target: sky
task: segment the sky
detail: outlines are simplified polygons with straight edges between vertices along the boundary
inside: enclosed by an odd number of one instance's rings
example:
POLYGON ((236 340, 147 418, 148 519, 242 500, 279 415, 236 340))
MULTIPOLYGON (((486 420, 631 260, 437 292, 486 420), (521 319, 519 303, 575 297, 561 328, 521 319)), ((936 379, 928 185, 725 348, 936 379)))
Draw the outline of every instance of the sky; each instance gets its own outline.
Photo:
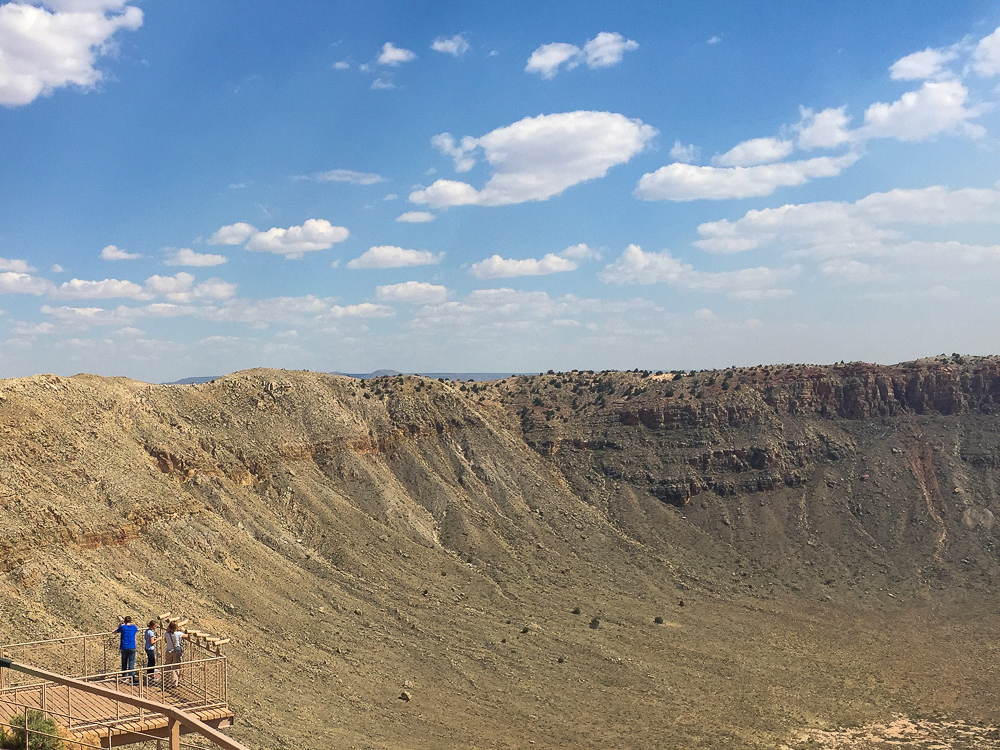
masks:
POLYGON ((240 0, 14 0, 0 9, 0 377, 87 372, 161 382, 257 367, 359 372, 385 368, 408 372, 529 372, 578 369, 696 369, 767 363, 896 362, 943 353, 1000 354, 1000 2, 756 0, 441 2, 437 0, 240 0))

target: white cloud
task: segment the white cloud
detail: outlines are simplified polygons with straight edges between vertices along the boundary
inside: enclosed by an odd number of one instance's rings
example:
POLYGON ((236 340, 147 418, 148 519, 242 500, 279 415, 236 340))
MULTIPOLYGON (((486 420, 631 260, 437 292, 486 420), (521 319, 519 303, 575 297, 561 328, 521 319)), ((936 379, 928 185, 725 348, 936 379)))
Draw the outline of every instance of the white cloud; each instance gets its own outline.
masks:
POLYGON ((349 232, 345 227, 335 226, 325 219, 308 219, 300 226, 293 226, 286 229, 274 227, 264 232, 259 232, 251 236, 245 247, 248 251, 274 253, 290 259, 300 259, 305 252, 324 250, 348 238, 349 232))
POLYGON ((852 259, 836 259, 823 264, 822 271, 825 275, 847 281, 857 283, 869 282, 878 279, 882 276, 881 270, 869 264, 852 259))
MULTIPOLYGON (((737 221, 723 220, 701 224, 697 229, 702 239, 693 244, 703 250, 715 253, 731 253, 776 246, 787 252, 837 259, 860 255, 914 260, 919 255, 931 260, 946 257, 971 263, 1000 259, 992 246, 981 246, 958 243, 917 243, 910 240, 899 227, 907 225, 942 226, 965 223, 1000 223, 1000 190, 973 188, 953 190, 938 186, 909 190, 900 189, 871 194, 853 203, 833 201, 785 205, 781 207, 749 211, 737 221)), ((825 273, 842 276, 852 271, 857 278, 863 271, 859 267, 840 264, 825 273)))
POLYGON ((398 194, 392 193, 388 194, 386 194, 383 199, 385 201, 390 201, 398 199, 398 194))
POLYGON ((600 260, 602 256, 600 252, 583 243, 571 246, 557 254, 562 257, 580 261, 600 260))
POLYGON ((912 53, 896 61, 890 68, 890 77, 894 80, 917 80, 934 78, 945 72, 945 64, 955 59, 958 53, 954 50, 928 48, 922 51, 912 53))
POLYGON ((339 61, 334 63, 333 67, 337 70, 348 70, 351 66, 348 61, 339 61))
POLYGON ((470 46, 467 40, 460 34, 454 36, 449 38, 438 37, 432 44, 430 48, 436 51, 459 57, 469 50, 470 46))
POLYGON ((425 223, 433 221, 435 217, 434 213, 419 211, 413 211, 409 212, 405 212, 396 218, 396 222, 407 223, 425 223))
POLYGON ((800 122, 793 128, 798 132, 797 143, 799 148, 807 150, 818 148, 833 148, 849 141, 851 136, 849 130, 850 117, 846 115, 845 107, 835 108, 828 108, 816 113, 811 109, 800 107, 800 122))
POLYGON ((22 272, 9 271, 0 273, 0 294, 17 293, 40 295, 51 291, 52 283, 47 280, 22 272))
POLYGON ((973 53, 972 69, 982 77, 991 77, 1000 73, 1000 27, 979 41, 973 53))
POLYGON ((155 275, 147 279, 145 285, 145 291, 154 296, 162 296, 173 302, 189 302, 191 289, 194 281, 194 276, 185 272, 180 272, 173 276, 165 276, 155 275))
POLYGON ((358 257, 347 263, 348 269, 361 269, 376 268, 381 269, 432 265, 440 263, 444 256, 443 252, 438 254, 423 250, 407 249, 395 246, 374 246, 358 257))
POLYGON ((403 63, 415 60, 417 56, 414 52, 406 49, 397 47, 392 42, 386 42, 383 46, 380 54, 377 59, 377 62, 382 65, 397 66, 403 63))
POLYGON ((795 144, 791 141, 768 138, 757 138, 741 142, 723 154, 713 157, 711 161, 712 165, 722 167, 744 167, 771 163, 780 161, 792 153, 795 144))
POLYGON ((797 186, 816 178, 837 176, 859 158, 854 152, 838 157, 818 157, 806 160, 754 166, 725 168, 674 163, 661 168, 654 172, 643 175, 634 192, 636 197, 646 200, 688 201, 692 200, 740 198, 771 195, 778 187, 797 186))
POLYGON ((926 81, 919 90, 904 93, 898 100, 890 104, 879 102, 873 104, 865 111, 865 124, 854 135, 859 138, 894 138, 902 141, 919 142, 941 133, 960 132, 976 137, 985 133, 982 127, 969 121, 986 111, 982 106, 967 108, 968 90, 958 80, 926 81))
POLYGON ((376 287, 376 298, 384 302, 402 302, 414 304, 439 304, 445 302, 447 298, 447 287, 421 282, 409 281, 401 283, 376 287))
POLYGON ((127 251, 120 249, 114 245, 108 245, 103 248, 100 255, 101 259, 110 261, 133 260, 141 258, 141 254, 137 253, 128 253, 127 251))
POLYGON ((49 296, 54 299, 100 299, 123 298, 141 299, 146 298, 143 287, 130 281, 113 279, 107 279, 94 281, 77 279, 74 278, 51 290, 49 296))
POLYGON ((639 45, 634 40, 630 40, 617 33, 601 32, 585 44, 583 49, 573 44, 558 42, 541 45, 531 54, 524 71, 540 74, 545 79, 552 79, 561 67, 570 70, 585 62, 590 69, 612 66, 620 62, 625 52, 637 49, 639 45))
POLYGON ((468 272, 479 279, 545 275, 554 273, 572 271, 577 268, 577 263, 554 253, 548 253, 541 259, 505 259, 498 255, 494 255, 471 266, 468 272))
POLYGON ((639 45, 633 40, 627 39, 618 33, 602 32, 585 44, 583 50, 587 65, 591 68, 606 67, 617 64, 622 60, 624 52, 638 49, 639 45))
POLYGON ((170 251, 167 257, 164 261, 164 265, 174 266, 209 267, 219 265, 226 263, 228 259, 224 255, 212 254, 204 254, 198 253, 189 248, 181 248, 170 251))
POLYGON ((587 110, 525 118, 509 126, 499 128, 475 140, 475 145, 483 149, 486 160, 494 169, 494 174, 480 192, 467 183, 440 179, 427 188, 413 191, 409 198, 411 202, 438 207, 472 204, 491 206, 512 204, 535 200, 545 200, 580 182, 603 177, 611 167, 626 162, 643 150, 657 131, 650 126, 616 113, 588 111, 587 110))
POLYGON ((341 182, 359 185, 370 185, 384 182, 385 178, 378 174, 361 172, 347 169, 336 169, 318 173, 304 179, 311 179, 317 182, 341 182))
POLYGON ((382 77, 378 77, 371 85, 371 90, 392 90, 396 88, 392 81, 382 77))
POLYGON ((601 274, 601 279, 607 283, 644 285, 662 283, 688 290, 721 293, 737 299, 771 299, 790 296, 791 290, 777 288, 773 286, 799 275, 801 269, 796 266, 784 269, 774 269, 763 267, 750 268, 724 272, 703 272, 695 270, 693 266, 674 257, 669 251, 655 252, 645 252, 637 245, 629 245, 618 259, 606 267, 601 274))
POLYGON ((35 270, 26 261, 18 259, 9 259, 0 257, 0 271, 8 271, 20 273, 30 273, 35 270))
POLYGON ((46 3, 52 10, 23 2, 10 2, 0 5, 0 104, 11 106, 26 105, 41 95, 49 95, 56 89, 72 85, 88 90, 102 80, 103 74, 94 67, 98 57, 115 51, 113 36, 120 30, 134 30, 142 25, 143 15, 141 9, 111 0, 104 2, 71 3, 54 1, 46 3))
POLYGON ((670 157, 678 162, 690 163, 696 161, 700 155, 700 148, 692 144, 682 144, 680 140, 675 140, 674 144, 669 153, 670 157))
POLYGON ((708 39, 706 43, 710 45, 715 45, 721 42, 721 37, 717 35, 714 35, 708 39))
POLYGON ((66 270, 59 264, 53 264, 50 270, 54 273, 62 273, 66 270))
POLYGON ((247 223, 239 222, 234 224, 221 227, 206 242, 211 245, 240 245, 259 231, 255 227, 247 223))
POLYGON ((545 79, 552 79, 558 71, 559 67, 564 65, 568 71, 580 65, 582 51, 576 45, 558 42, 541 45, 531 54, 524 71, 538 73, 545 79))
POLYGON ((196 285, 191 293, 191 298, 198 300, 224 300, 234 297, 238 288, 238 284, 223 281, 214 277, 196 285))
POLYGON ((478 147, 477 139, 467 136, 463 137, 457 144, 452 134, 446 132, 433 136, 430 143, 445 155, 453 158, 455 165, 455 171, 460 173, 470 171, 475 164, 475 159, 469 155, 478 147))

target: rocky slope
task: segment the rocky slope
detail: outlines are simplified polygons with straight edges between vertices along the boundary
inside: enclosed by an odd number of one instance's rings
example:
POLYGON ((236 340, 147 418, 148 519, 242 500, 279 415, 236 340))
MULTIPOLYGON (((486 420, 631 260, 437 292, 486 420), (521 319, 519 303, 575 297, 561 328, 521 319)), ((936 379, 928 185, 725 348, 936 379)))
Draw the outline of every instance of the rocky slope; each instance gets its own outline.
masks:
POLYGON ((120 611, 143 617, 170 610, 192 618, 201 628, 230 637, 232 693, 239 724, 232 733, 254 747, 635 747, 780 747, 841 726, 949 714, 975 725, 1000 722, 991 664, 996 632, 1000 360, 950 357, 899 365, 777 366, 694 373, 560 373, 475 384, 396 376, 365 381, 303 372, 254 370, 196 385, 155 386, 122 379, 41 376, 0 382, 0 632, 5 642, 104 629, 120 611))

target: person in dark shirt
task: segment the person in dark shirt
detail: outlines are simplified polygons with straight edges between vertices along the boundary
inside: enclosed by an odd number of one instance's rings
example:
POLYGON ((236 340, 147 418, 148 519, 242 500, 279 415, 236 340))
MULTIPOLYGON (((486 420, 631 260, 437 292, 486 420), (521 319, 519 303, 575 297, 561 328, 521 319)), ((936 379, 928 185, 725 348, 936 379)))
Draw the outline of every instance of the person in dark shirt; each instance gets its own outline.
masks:
POLYGON ((121 669, 123 679, 131 679, 134 684, 138 684, 138 676, 135 670, 136 642, 138 627, 132 623, 132 616, 118 617, 119 623, 114 633, 120 634, 121 669))

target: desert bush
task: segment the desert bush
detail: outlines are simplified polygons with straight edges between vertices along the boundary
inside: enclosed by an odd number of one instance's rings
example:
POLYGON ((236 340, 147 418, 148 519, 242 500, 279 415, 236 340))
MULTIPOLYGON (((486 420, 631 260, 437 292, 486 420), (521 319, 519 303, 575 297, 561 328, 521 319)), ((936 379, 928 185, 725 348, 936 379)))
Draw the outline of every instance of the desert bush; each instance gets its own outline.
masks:
POLYGON ((573 615, 574 614, 581 614, 582 611, 580 607, 578 606, 572 610, 573 615))
POLYGON ((13 750, 20 748, 30 750, 63 750, 64 746, 62 740, 57 736, 58 728, 54 720, 39 711, 29 709, 24 713, 14 715, 9 719, 10 731, 4 731, 0 737, 0 747, 13 750))
POLYGON ((654 619, 654 623, 659 624, 663 624, 665 619, 661 616, 656 616, 654 619))
POLYGON ((600 619, 595 616, 591 621, 589 627, 592 629, 599 629, 600 625, 600 619))

